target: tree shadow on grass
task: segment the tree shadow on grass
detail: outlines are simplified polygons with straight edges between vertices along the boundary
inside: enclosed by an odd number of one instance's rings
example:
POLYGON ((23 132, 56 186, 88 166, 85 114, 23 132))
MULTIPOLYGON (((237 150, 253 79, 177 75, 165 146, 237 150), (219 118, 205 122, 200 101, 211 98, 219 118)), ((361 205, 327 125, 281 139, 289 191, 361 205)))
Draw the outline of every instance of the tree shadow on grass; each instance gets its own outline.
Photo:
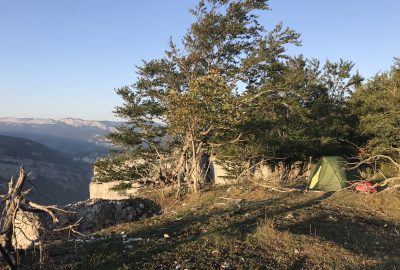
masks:
MULTIPOLYGON (((299 198, 299 194, 290 194, 282 196, 278 198, 257 202, 250 202, 246 205, 244 205, 241 214, 232 217, 231 228, 235 228, 234 233, 240 232, 242 240, 249 234, 253 233, 256 229, 260 222, 269 219, 273 219, 284 216, 288 213, 306 209, 318 205, 322 201, 332 196, 332 193, 324 193, 319 196, 304 200, 300 202, 294 200, 299 198)), ((226 236, 232 236, 231 234, 226 236)))
POLYGON ((364 216, 363 217, 328 209, 324 209, 323 212, 317 212, 309 218, 291 224, 286 226, 281 226, 281 230, 288 230, 290 233, 304 235, 308 235, 321 238, 334 243, 361 256, 368 256, 376 259, 382 262, 382 268, 377 265, 377 269, 398 269, 391 266, 400 267, 400 257, 399 253, 400 247, 400 236, 396 231, 396 224, 388 221, 364 216))
MULTIPOLYGON (((145 226, 141 226, 129 233, 128 238, 143 238, 144 240, 130 244, 128 251, 121 236, 114 235, 112 238, 86 244, 82 250, 81 260, 87 269, 108 269, 124 263, 135 266, 146 265, 158 258, 164 262, 170 263, 181 257, 198 262, 203 258, 208 258, 212 250, 205 251, 213 246, 224 246, 223 242, 230 243, 225 245, 228 249, 245 243, 246 238, 256 230, 258 225, 266 219, 277 219, 277 230, 288 230, 292 233, 310 235, 310 226, 315 229, 318 237, 334 242, 347 249, 356 251, 360 254, 367 254, 373 256, 381 255, 378 243, 373 253, 367 253, 367 249, 374 243, 381 240, 383 234, 384 240, 384 250, 394 250, 388 255, 395 256, 399 243, 398 239, 389 244, 389 236, 383 232, 379 232, 382 221, 370 219, 346 218, 338 214, 331 213, 326 209, 314 211, 315 207, 323 200, 331 196, 331 193, 324 193, 319 196, 303 197, 298 194, 284 194, 268 199, 257 201, 245 201, 241 203, 242 209, 238 212, 233 212, 231 207, 222 209, 206 208, 190 212, 180 218, 170 219, 165 219, 156 224, 149 222, 145 226), (306 217, 302 216, 300 220, 292 220, 282 223, 278 222, 289 213, 302 212, 307 213, 306 217), (198 257, 186 253, 186 250, 193 250, 198 253, 198 257), (361 240, 352 236, 365 234, 361 240), (168 238, 164 238, 164 234, 168 234, 168 238), (310 217, 309 213, 316 213, 310 217)), ((256 257, 252 246, 244 256, 256 257)), ((269 266, 276 265, 270 260, 269 266)), ((262 245, 256 248, 262 249, 262 245)), ((391 223, 386 226, 393 226, 391 223)))
MULTIPOLYGON (((233 212, 231 208, 225 209, 214 209, 207 211, 199 211, 199 214, 192 212, 180 219, 166 221, 156 225, 151 225, 134 231, 129 237, 148 239, 147 241, 142 241, 135 243, 133 249, 129 251, 129 256, 120 255, 121 262, 129 262, 130 258, 135 258, 135 263, 139 265, 153 260, 155 256, 162 254, 176 254, 173 256, 180 256, 174 252, 185 247, 207 243, 211 239, 218 239, 222 241, 228 241, 232 242, 245 240, 248 234, 253 233, 256 229, 258 224, 267 218, 310 207, 317 204, 323 199, 327 198, 331 194, 323 194, 320 196, 303 200, 302 203, 297 203, 289 204, 291 197, 287 195, 260 201, 243 202, 242 207, 239 213, 233 212), (168 238, 163 238, 164 233, 168 235, 168 238)), ((111 246, 119 246, 122 255, 123 250, 121 244, 118 240, 111 246)), ((86 249, 91 252, 95 252, 99 247, 93 246, 86 249)), ((106 268, 112 266, 107 264, 96 266, 106 268)), ((108 248, 114 253, 115 249, 108 248)), ((248 256, 252 256, 250 250, 248 256)))

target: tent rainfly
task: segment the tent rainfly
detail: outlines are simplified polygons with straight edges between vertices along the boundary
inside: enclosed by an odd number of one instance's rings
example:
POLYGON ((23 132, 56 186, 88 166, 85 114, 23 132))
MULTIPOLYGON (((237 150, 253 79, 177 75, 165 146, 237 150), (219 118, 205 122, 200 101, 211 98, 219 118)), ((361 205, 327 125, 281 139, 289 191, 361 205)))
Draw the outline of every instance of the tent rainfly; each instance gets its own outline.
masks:
POLYGON ((315 190, 328 191, 335 191, 343 189, 347 186, 347 179, 345 166, 346 162, 344 158, 337 156, 329 156, 325 157, 322 157, 317 164, 313 167, 311 171, 308 179, 309 183, 309 189, 315 190))

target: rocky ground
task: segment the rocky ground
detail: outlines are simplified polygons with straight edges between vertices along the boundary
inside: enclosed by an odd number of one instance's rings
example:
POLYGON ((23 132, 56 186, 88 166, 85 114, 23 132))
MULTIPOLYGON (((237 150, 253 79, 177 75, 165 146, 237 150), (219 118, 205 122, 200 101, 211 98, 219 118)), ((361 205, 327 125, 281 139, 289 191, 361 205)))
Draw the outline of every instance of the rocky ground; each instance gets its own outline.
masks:
POLYGON ((313 192, 273 192, 247 184, 221 187, 176 202, 172 193, 157 191, 146 196, 162 207, 162 214, 132 222, 114 225, 83 238, 78 238, 60 241, 54 241, 44 246, 45 264, 32 266, 32 260, 37 262, 37 256, 30 254, 24 258, 25 269, 52 269, 359 269, 398 269, 400 264, 400 195, 393 192, 382 192, 375 194, 364 194, 345 191, 332 194, 313 192))

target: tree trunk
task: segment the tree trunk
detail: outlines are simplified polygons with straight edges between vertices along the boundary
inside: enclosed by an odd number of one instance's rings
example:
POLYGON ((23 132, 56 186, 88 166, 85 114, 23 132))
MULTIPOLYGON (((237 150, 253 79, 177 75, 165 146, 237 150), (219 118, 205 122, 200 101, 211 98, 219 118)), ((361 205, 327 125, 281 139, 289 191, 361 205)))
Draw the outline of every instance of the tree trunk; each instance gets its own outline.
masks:
POLYGON ((26 180, 26 175, 23 167, 21 167, 18 179, 14 187, 13 186, 11 181, 9 185, 9 190, 5 200, 7 199, 5 207, 2 214, 1 225, 1 232, 0 232, 2 240, 6 249, 10 250, 12 245, 12 238, 14 229, 12 225, 18 210, 21 203, 22 196, 22 189, 26 180))

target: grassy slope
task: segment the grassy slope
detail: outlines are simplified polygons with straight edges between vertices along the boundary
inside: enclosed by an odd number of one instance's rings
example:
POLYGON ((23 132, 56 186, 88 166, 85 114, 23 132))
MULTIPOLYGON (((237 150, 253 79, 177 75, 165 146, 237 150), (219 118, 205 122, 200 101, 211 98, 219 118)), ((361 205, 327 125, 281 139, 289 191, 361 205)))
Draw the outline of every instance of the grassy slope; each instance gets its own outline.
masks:
POLYGON ((243 185, 234 187, 221 187, 198 196, 193 196, 181 202, 174 201, 172 196, 157 197, 158 202, 163 205, 164 211, 162 215, 136 222, 124 224, 106 229, 94 235, 92 240, 78 241, 73 240, 55 243, 47 247, 49 255, 46 266, 50 269, 397 269, 400 264, 400 236, 398 232, 400 228, 400 196, 396 194, 358 194, 350 192, 340 192, 330 197, 326 194, 310 192, 274 193, 243 185), (234 211, 235 207, 232 202, 220 197, 241 198, 242 209, 238 212, 234 211), (165 239, 164 233, 170 237, 165 239))

